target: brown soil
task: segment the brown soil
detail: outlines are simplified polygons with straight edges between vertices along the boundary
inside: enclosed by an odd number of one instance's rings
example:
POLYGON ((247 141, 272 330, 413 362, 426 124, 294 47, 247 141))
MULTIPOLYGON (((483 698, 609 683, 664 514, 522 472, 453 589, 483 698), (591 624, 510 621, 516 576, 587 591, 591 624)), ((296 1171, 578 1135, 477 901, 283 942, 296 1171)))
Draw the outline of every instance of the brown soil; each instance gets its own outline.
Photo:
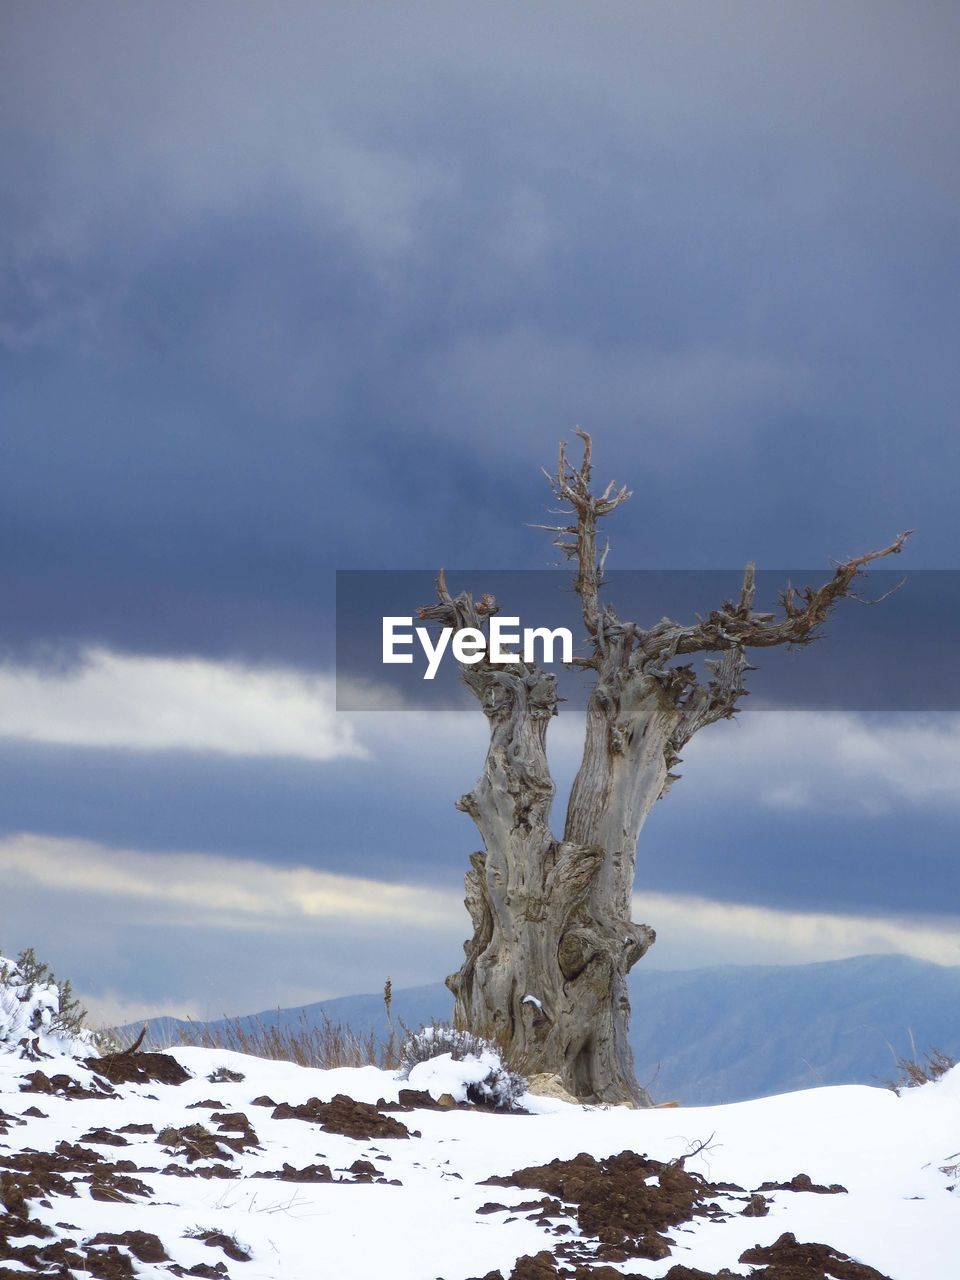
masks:
MULTIPOLYGON (((846 1190, 841 1185, 821 1186, 802 1173, 785 1183, 766 1183, 758 1190, 745 1196, 735 1184, 712 1183, 685 1170, 682 1160, 666 1163, 628 1151, 599 1161, 583 1152, 574 1159, 525 1168, 505 1177, 491 1177, 481 1184, 546 1191, 545 1198, 509 1205, 493 1202, 482 1205, 477 1213, 524 1214, 558 1234, 570 1228, 555 1224, 558 1217, 574 1217, 584 1238, 561 1242, 552 1253, 546 1251, 518 1259, 508 1280, 614 1280, 623 1274, 601 1263, 621 1262, 633 1258, 668 1258, 673 1241, 666 1232, 700 1216, 720 1221, 731 1216, 730 1208, 721 1207, 715 1197, 746 1201, 742 1216, 766 1216, 770 1206, 764 1190, 840 1194, 846 1190)), ((739 1261, 761 1265, 750 1280, 889 1280, 877 1271, 823 1244, 800 1243, 788 1232, 773 1245, 753 1247, 742 1254, 739 1261)), ((727 1268, 713 1274, 678 1264, 669 1270, 664 1280, 736 1280, 727 1268)), ((482 1280, 504 1280, 501 1272, 491 1272, 482 1280)))
MULTIPOLYGON (((5 1250, 4 1255, 6 1260, 19 1263, 27 1268, 27 1273, 58 1276, 66 1276, 79 1273, 97 1280, 135 1280, 136 1273, 130 1256, 113 1246, 103 1249, 81 1246, 73 1239, 66 1238, 44 1246, 27 1245, 5 1250)), ((24 1271, 0 1266, 0 1280, 23 1280, 24 1271)))
POLYGON ((91 1099, 112 1097, 116 1096, 114 1090, 101 1081, 94 1081, 95 1089, 88 1089, 72 1077, 65 1074, 59 1074, 49 1077, 41 1070, 37 1070, 23 1077, 20 1086, 20 1091, 59 1096, 70 1099, 91 1099))
POLYGON ((92 1143, 96 1145, 121 1146, 129 1145, 128 1141, 118 1133, 114 1133, 101 1127, 90 1131, 79 1138, 79 1142, 92 1143))
POLYGON ((381 1097, 376 1104, 378 1109, 385 1112, 407 1112, 417 1109, 444 1111, 455 1109, 462 1110, 476 1110, 471 1103, 458 1103, 448 1094, 441 1095, 444 1100, 438 1100, 424 1090, 400 1089, 397 1103, 388 1103, 381 1097))
POLYGON ((216 1123, 219 1133, 231 1133, 241 1135, 231 1141, 241 1144, 235 1148, 239 1151, 253 1147, 260 1147, 259 1139, 248 1117, 242 1112, 233 1112, 229 1113, 221 1111, 211 1114, 210 1119, 211 1123, 216 1123))
MULTIPOLYGON (((750 1280, 891 1280, 887 1276, 864 1264, 857 1262, 828 1246, 815 1243, 798 1243, 792 1233, 785 1233, 771 1246, 754 1246, 741 1254, 740 1262, 765 1265, 751 1273, 750 1280)), ((507 1280, 623 1280, 623 1273, 610 1266, 602 1265, 598 1267, 577 1264, 566 1266, 547 1250, 534 1255, 519 1257, 507 1280)), ((664 1280, 744 1280, 739 1275, 725 1268, 718 1272, 709 1272, 679 1264, 667 1271, 664 1280)), ((497 1271, 486 1274, 481 1280, 503 1280, 502 1272, 497 1271)))
POLYGON ((757 1190, 761 1192, 778 1190, 824 1194, 847 1194, 847 1189, 840 1184, 831 1184, 827 1186, 813 1183, 808 1174, 801 1173, 796 1175, 788 1182, 764 1182, 757 1190))
POLYGON ((333 1182, 334 1178, 330 1167, 325 1164, 320 1164, 307 1166, 302 1169, 298 1169, 285 1162, 280 1171, 256 1171, 250 1176, 260 1179, 273 1179, 297 1183, 314 1183, 333 1182))
POLYGON ((134 1052, 85 1059, 84 1063, 90 1070, 114 1084, 155 1082, 170 1085, 179 1085, 190 1079, 190 1075, 175 1058, 167 1054, 151 1052, 134 1052))
MULTIPOLYGON (((14 1175, 6 1173, 0 1175, 0 1201, 5 1211, 0 1218, 0 1258, 27 1268, 27 1273, 62 1276, 78 1273, 100 1280, 134 1280, 135 1271, 128 1253, 122 1253, 116 1246, 121 1245, 142 1262, 170 1261, 158 1238, 148 1233, 133 1231, 118 1235, 102 1233, 83 1245, 69 1237, 46 1243, 11 1244, 11 1240, 32 1237, 41 1241, 49 1239, 53 1231, 38 1221, 30 1218, 22 1186, 11 1181, 14 1175)), ((0 1266, 0 1280, 22 1280, 25 1271, 0 1266)), ((28 1184, 28 1191, 35 1189, 28 1184)))
POLYGON ((182 1156, 190 1164, 202 1159, 231 1161, 235 1153, 242 1153, 248 1149, 259 1147, 259 1141, 247 1118, 241 1112, 227 1118, 227 1123, 221 1123, 219 1132, 215 1134, 202 1125, 198 1124, 178 1128, 170 1127, 163 1130, 157 1135, 155 1141, 174 1155, 182 1156))
POLYGON ((200 1277, 204 1280, 224 1280, 228 1275, 226 1265, 221 1261, 213 1265, 205 1264, 197 1264, 187 1270, 178 1264, 171 1265, 166 1269, 178 1277, 190 1276, 200 1277))
POLYGON ((233 1261, 250 1261, 252 1255, 243 1248, 235 1238, 224 1233, 211 1230, 201 1230, 190 1233, 190 1238, 197 1240, 210 1247, 219 1248, 233 1261))
POLYGON ((125 1246, 140 1261, 147 1263, 158 1263, 170 1260, 159 1238, 154 1234, 137 1230, 131 1230, 121 1234, 102 1232, 89 1241, 90 1246, 115 1244, 125 1246))
POLYGON ((9 1134, 10 1126, 16 1126, 25 1124, 26 1122, 18 1117, 7 1114, 0 1108, 0 1136, 6 1136, 9 1134))
POLYGON ((0 1156, 0 1166, 7 1171, 1 1175, 9 1196, 14 1186, 26 1200, 36 1200, 49 1207, 49 1197, 55 1195, 75 1197, 74 1183, 89 1183, 91 1199, 130 1203, 133 1197, 145 1197, 151 1194, 150 1189, 139 1179, 130 1175, 140 1171, 133 1162, 126 1160, 110 1164, 98 1151, 61 1141, 53 1152, 27 1151, 8 1156, 0 1156))
MULTIPOLYGON (((729 1216, 709 1200, 715 1190, 698 1175, 686 1172, 681 1163, 667 1163, 626 1151, 599 1161, 584 1152, 569 1161, 554 1160, 548 1164, 520 1170, 509 1176, 486 1179, 486 1184, 544 1190, 557 1199, 541 1207, 540 1219, 562 1215, 574 1216, 583 1235, 599 1239, 594 1256, 609 1262, 635 1258, 659 1259, 669 1256, 671 1239, 662 1233, 697 1216, 729 1216)), ((578 1250, 572 1243, 567 1250, 572 1254, 578 1250)))
POLYGON ((752 1280, 852 1280, 891 1280, 872 1267, 855 1261, 827 1245, 816 1243, 798 1243, 793 1233, 783 1233, 773 1245, 752 1247, 739 1256, 741 1262, 766 1264, 762 1270, 753 1273, 752 1280))
POLYGON ((326 1131, 357 1139, 407 1138, 411 1133, 404 1124, 391 1116, 385 1115, 372 1105, 355 1101, 339 1093, 328 1103, 322 1103, 314 1097, 298 1107, 282 1103, 275 1108, 272 1114, 273 1119, 293 1118, 317 1124, 326 1131))
POLYGON ((167 1165, 161 1172, 166 1175, 181 1177, 198 1177, 204 1179, 236 1179, 240 1177, 240 1171, 222 1163, 216 1162, 207 1165, 197 1165, 190 1167, 174 1164, 167 1165))

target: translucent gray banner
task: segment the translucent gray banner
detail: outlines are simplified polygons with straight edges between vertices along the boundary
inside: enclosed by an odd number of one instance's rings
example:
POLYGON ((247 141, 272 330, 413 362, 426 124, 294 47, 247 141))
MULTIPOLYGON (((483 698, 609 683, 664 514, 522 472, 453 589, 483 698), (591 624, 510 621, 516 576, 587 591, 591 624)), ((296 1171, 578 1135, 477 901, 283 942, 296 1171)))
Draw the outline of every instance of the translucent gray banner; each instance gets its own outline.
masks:
MULTIPOLYGON (((750 709, 785 709, 937 712, 960 709, 960 570, 915 570, 904 573, 874 569, 857 582, 858 597, 840 601, 821 630, 823 638, 805 647, 749 650, 757 671, 749 673, 750 709)), ((474 702, 460 680, 451 637, 438 655, 440 624, 421 622, 416 610, 436 600, 434 571, 348 571, 337 572, 336 633, 337 708, 343 710, 457 709, 474 702), (411 661, 384 662, 385 634, 394 657, 411 661)), ((608 573, 603 594, 621 617, 648 628, 665 616, 688 625, 739 595, 742 570, 621 570, 608 573)), ((584 628, 569 571, 446 570, 449 592, 496 596, 500 619, 517 618, 519 628, 567 629, 575 658, 589 653, 584 628)), ((779 592, 790 582, 796 588, 824 583, 830 570, 758 570, 755 610, 776 612, 779 592)), ((561 696, 574 705, 585 703, 592 675, 564 665, 558 643, 551 663, 542 663, 542 646, 535 640, 537 660, 556 675, 561 696)))

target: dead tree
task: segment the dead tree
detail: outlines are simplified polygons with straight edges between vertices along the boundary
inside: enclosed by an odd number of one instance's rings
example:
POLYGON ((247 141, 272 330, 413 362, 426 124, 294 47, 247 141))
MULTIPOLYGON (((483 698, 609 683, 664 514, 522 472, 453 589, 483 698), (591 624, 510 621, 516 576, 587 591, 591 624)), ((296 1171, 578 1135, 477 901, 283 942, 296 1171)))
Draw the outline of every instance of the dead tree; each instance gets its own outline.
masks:
MULTIPOLYGON (((611 485, 598 495, 591 491, 591 437, 578 429, 584 452, 578 467, 571 464, 561 443, 557 473, 548 478, 570 522, 551 529, 561 550, 573 563, 589 653, 575 663, 593 673, 581 765, 570 793, 562 839, 552 835, 549 817, 555 789, 546 758, 546 731, 558 708, 555 676, 530 663, 461 665, 462 679, 477 698, 490 724, 490 741, 482 775, 473 790, 456 803, 478 826, 485 850, 473 854, 466 878, 466 905, 474 925, 460 970, 446 980, 455 997, 455 1022, 504 1046, 512 1062, 529 1072, 558 1073, 568 1091, 585 1101, 650 1105, 650 1099, 634 1078, 629 1041, 628 972, 656 940, 653 928, 630 920, 638 836, 653 804, 672 784, 683 746, 703 727, 736 714, 751 649, 807 644, 868 563, 900 552, 908 534, 900 534, 890 546, 842 562, 822 587, 782 591, 778 614, 754 612, 754 565, 747 566, 739 597, 686 625, 664 618, 649 629, 623 619, 601 596, 606 548, 600 549, 597 523, 631 497, 629 490, 611 485), (690 660, 706 654, 707 675, 698 676, 690 660)), ((442 570, 437 581, 437 602, 419 609, 419 617, 449 626, 484 629, 499 607, 492 596, 450 595, 442 570)))

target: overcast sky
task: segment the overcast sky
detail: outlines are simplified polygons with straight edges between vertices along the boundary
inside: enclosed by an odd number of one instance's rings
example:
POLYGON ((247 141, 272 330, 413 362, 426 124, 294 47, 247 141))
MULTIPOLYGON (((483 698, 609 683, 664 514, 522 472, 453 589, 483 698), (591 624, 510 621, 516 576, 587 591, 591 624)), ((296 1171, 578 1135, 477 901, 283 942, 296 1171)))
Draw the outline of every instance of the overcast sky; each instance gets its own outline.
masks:
MULTIPOLYGON (((333 583, 336 568, 549 568, 542 465, 577 422, 595 433, 598 471, 635 489, 610 530, 615 568, 815 567, 917 529, 900 569, 958 569, 958 8, 952 2, 477 4, 35 3, 0 16, 2 433, 0 443, 0 951, 31 945, 72 977, 99 1016, 233 1012, 439 978, 457 966, 468 923, 459 888, 476 833, 451 804, 477 777, 485 744, 480 715, 334 712, 333 583)), ((960 721, 954 713, 750 712, 736 725, 714 726, 686 750, 683 780, 653 812, 638 855, 637 916, 659 930, 646 965, 809 960, 883 950, 960 964, 960 721)), ((573 776, 579 728, 573 713, 550 729, 559 782, 573 776)))

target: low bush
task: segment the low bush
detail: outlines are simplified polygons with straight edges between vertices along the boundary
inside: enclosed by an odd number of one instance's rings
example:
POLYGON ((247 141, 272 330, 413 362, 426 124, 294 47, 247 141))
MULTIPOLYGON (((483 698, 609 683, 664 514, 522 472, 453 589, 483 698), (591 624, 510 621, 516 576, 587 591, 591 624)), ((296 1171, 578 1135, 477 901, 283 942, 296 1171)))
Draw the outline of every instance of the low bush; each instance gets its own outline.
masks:
POLYGON ((0 1048, 30 1056, 49 1051, 90 1053, 94 1047, 94 1038, 84 1025, 87 1014, 73 994, 69 980, 59 980, 47 964, 39 960, 32 948, 25 948, 14 961, 0 957, 0 1048))
POLYGON ((417 1065, 448 1055, 455 1062, 475 1062, 488 1068, 487 1073, 477 1080, 465 1081, 466 1099, 475 1104, 501 1110, 510 1110, 516 1107, 520 1098, 527 1090, 527 1080, 505 1064, 500 1051, 495 1044, 469 1032, 442 1025, 435 1025, 407 1035, 400 1049, 400 1078, 408 1079, 417 1065))

